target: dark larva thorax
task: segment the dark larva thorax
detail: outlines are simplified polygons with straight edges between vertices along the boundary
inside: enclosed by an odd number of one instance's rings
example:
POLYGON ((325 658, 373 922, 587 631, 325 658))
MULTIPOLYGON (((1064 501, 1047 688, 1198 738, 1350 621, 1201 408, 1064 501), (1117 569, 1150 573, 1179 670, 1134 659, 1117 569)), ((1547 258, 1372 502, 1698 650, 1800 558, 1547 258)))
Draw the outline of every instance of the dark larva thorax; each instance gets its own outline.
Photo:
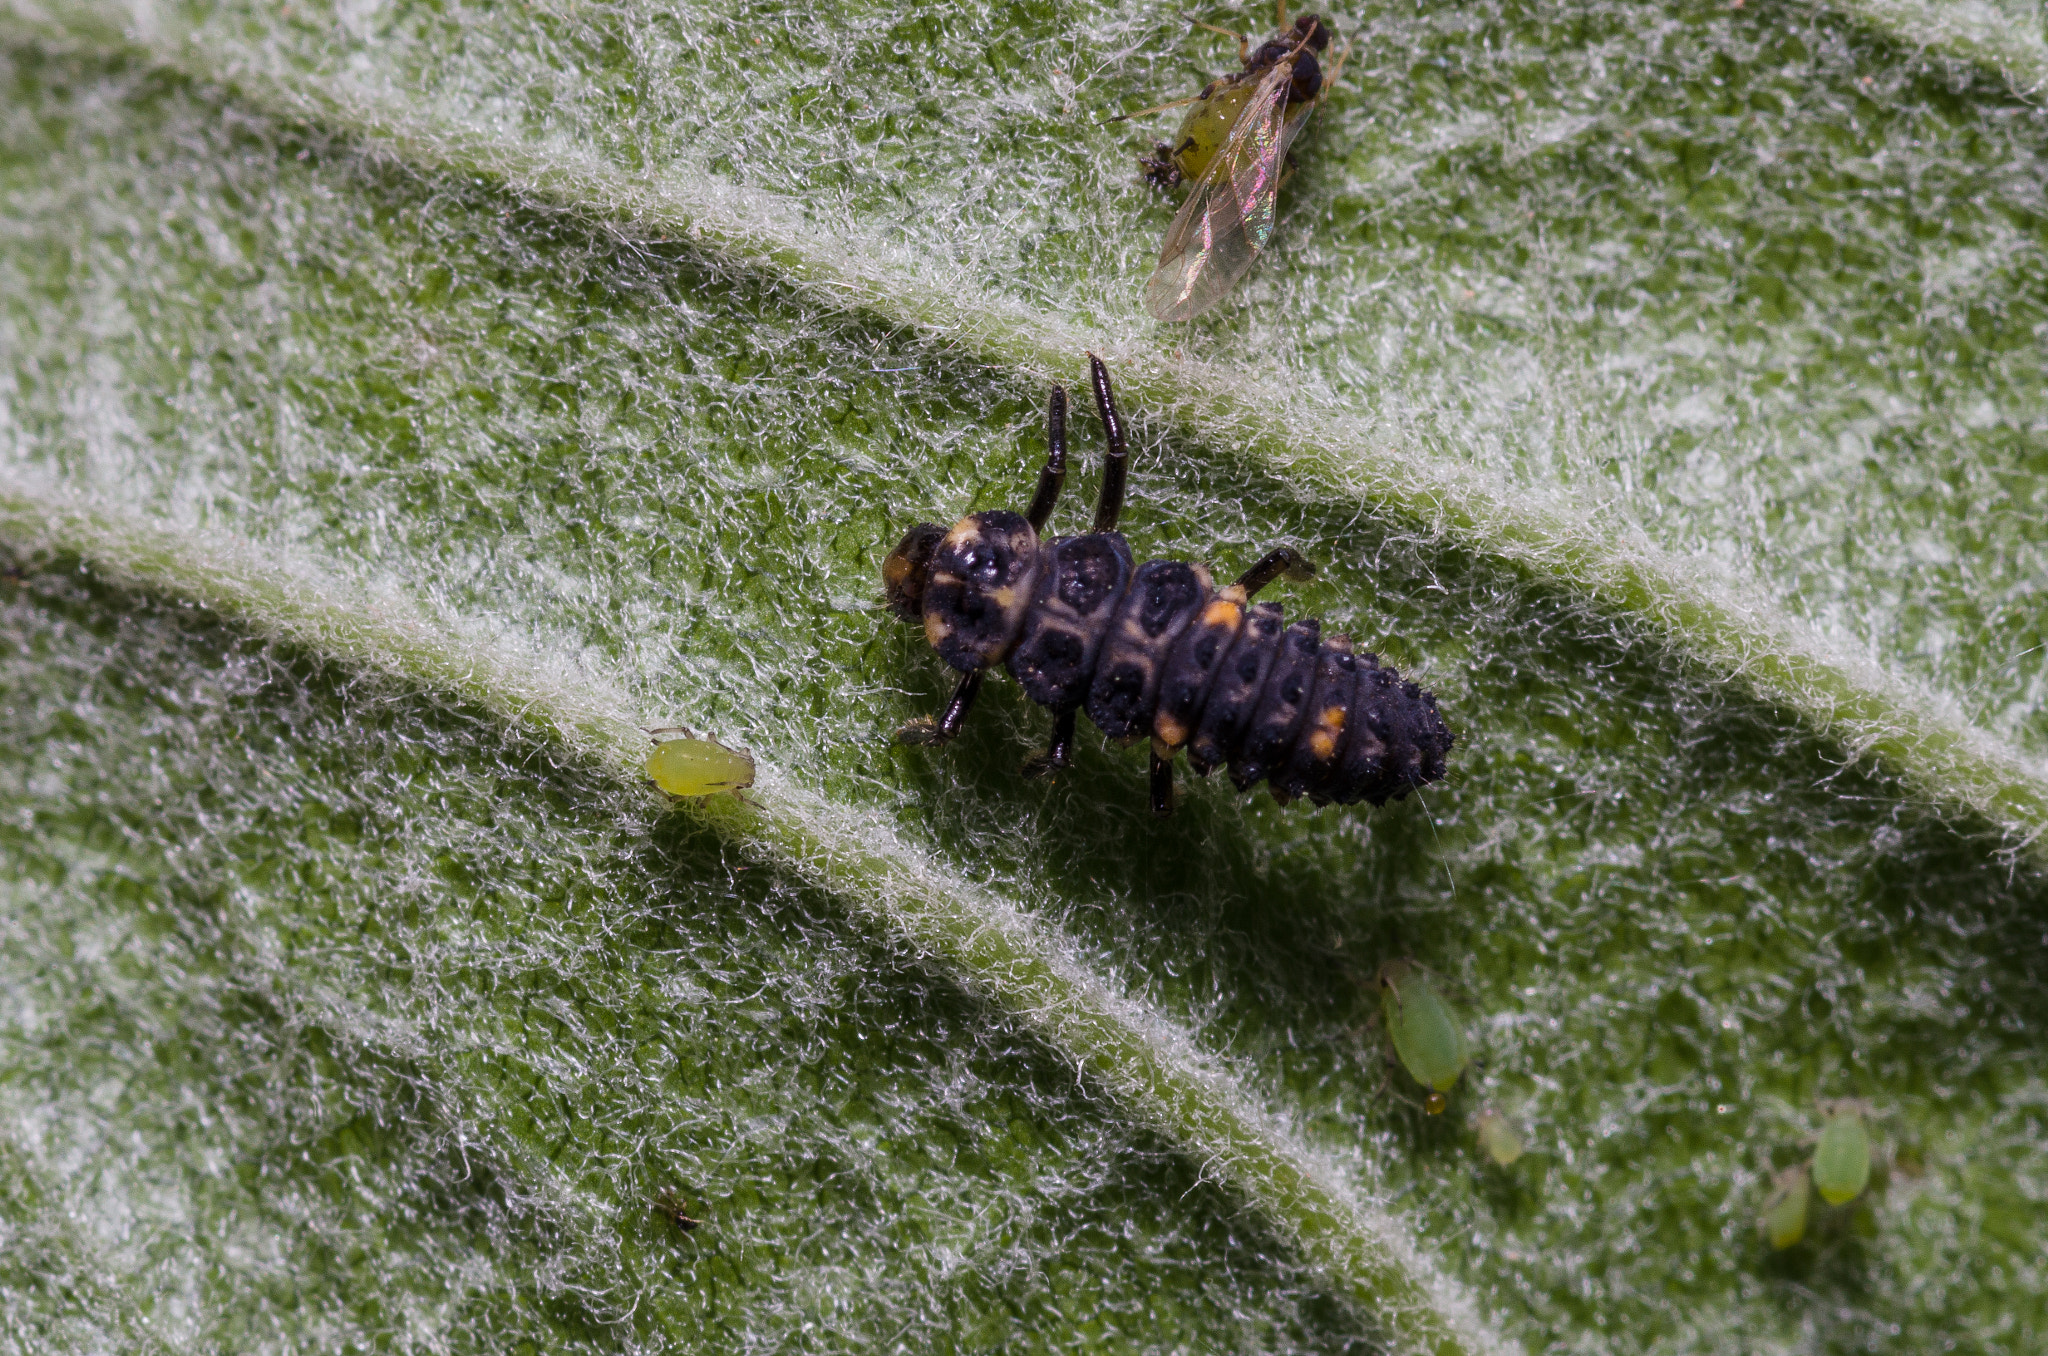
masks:
POLYGON ((1040 545, 1036 587, 1018 639, 1007 660, 1007 668, 1034 702, 1059 711, 1082 704, 1103 645, 1133 572, 1128 545, 1119 533, 1101 533, 1047 540, 1040 545))

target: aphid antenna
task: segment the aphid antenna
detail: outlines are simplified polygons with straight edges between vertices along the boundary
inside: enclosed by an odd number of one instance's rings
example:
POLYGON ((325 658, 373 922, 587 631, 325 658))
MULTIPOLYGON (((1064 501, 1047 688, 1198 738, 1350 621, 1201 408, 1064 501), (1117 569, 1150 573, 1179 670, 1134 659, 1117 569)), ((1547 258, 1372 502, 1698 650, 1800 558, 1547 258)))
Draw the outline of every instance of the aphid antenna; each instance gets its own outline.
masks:
POLYGON ((1317 96, 1316 102, 1320 104, 1336 86, 1340 79, 1345 65, 1351 53, 1356 35, 1346 38, 1338 57, 1317 96))
POLYGON ((696 739, 701 737, 688 727, 678 725, 652 728, 645 731, 658 743, 663 735, 680 735, 686 738, 696 739))
POLYGON ((1876 1119, 1890 1114, 1890 1107, 1880 1111, 1870 1100, 1855 1097, 1824 1098, 1816 1095, 1815 1106, 1817 1113, 1826 1118, 1852 1111, 1865 1119, 1876 1119))
MULTIPOLYGON (((1312 28, 1297 41, 1287 54, 1288 58, 1292 58, 1306 48, 1316 32, 1322 25, 1322 21, 1318 20, 1316 26, 1312 28)), ((1283 32, 1286 27, 1282 25, 1283 32)))
POLYGON ((1445 872, 1451 896, 1451 902, 1455 905, 1457 897, 1457 887, 1447 859, 1444 854, 1433 814, 1423 798, 1420 787, 1413 788, 1418 804, 1423 808, 1425 820, 1431 828, 1433 841, 1436 845, 1438 859, 1445 872))
MULTIPOLYGON (((1986 683, 1998 678, 2020 659, 2043 649, 2048 649, 2048 644, 2038 644, 2017 652, 1968 687, 1961 695, 1965 699, 1975 694, 1978 689, 1986 683)), ((15 578, 20 577, 9 571, 6 577, 15 578)))
MULTIPOLYGON (((1440 989, 1447 990, 1454 1001, 1466 1003, 1476 1002, 1472 990, 1459 980, 1437 969, 1410 956, 1401 956, 1386 964, 1402 964, 1429 977, 1440 989)), ((1475 1054, 1470 1057, 1476 1064, 1481 1058, 1475 1054)), ((1396 998, 1400 1002, 1399 989, 1395 988, 1396 998)))
POLYGON ((1097 125, 1101 125, 1135 119, 1159 112, 1166 111, 1199 102, 1203 96, 1197 95, 1129 113, 1117 115, 1100 121, 1097 125))

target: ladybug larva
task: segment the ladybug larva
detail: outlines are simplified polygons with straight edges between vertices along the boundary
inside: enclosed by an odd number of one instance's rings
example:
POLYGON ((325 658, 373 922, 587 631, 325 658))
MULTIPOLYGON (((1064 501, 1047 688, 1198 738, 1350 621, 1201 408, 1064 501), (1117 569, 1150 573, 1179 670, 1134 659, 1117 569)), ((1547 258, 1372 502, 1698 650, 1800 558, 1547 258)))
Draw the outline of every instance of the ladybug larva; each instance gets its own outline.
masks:
POLYGON ((898 733, 900 743, 943 744, 956 737, 989 669, 1001 663, 1030 699, 1055 713, 1051 748, 1032 762, 1046 776, 1069 765, 1079 711, 1115 741, 1151 740, 1151 804, 1156 814, 1171 813, 1174 757, 1183 748, 1199 776, 1225 765, 1240 791, 1266 780, 1276 801, 1381 805, 1442 777, 1452 740, 1432 696, 1341 636, 1323 637, 1316 618, 1287 622, 1279 604, 1252 600, 1276 578, 1308 579, 1313 568, 1292 548, 1277 547, 1221 589, 1203 566, 1169 559, 1134 565, 1130 548, 1116 528, 1124 496, 1128 448, 1105 367, 1090 353, 1092 386, 1109 447, 1093 530, 1077 537, 1040 537, 1057 502, 1066 473, 1066 391, 1053 388, 1048 414, 1048 456, 1029 509, 976 511, 948 529, 927 523, 911 528, 883 564, 888 607, 903 620, 922 623, 928 641, 961 677, 940 716, 912 721, 898 733))

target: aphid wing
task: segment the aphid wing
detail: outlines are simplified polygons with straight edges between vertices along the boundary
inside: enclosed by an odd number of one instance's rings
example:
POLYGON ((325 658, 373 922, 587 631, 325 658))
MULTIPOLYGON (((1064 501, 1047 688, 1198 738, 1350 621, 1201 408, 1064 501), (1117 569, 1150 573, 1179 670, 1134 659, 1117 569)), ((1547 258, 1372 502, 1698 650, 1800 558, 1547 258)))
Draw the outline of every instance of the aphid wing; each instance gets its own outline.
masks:
POLYGON ((1248 101, 1224 146, 1218 151, 1168 230, 1158 265, 1146 288, 1146 306, 1155 318, 1170 321, 1191 320, 1220 302, 1249 268, 1271 235, 1275 219, 1278 184, 1288 144, 1306 119, 1286 117, 1291 66, 1284 63, 1268 74, 1248 101))

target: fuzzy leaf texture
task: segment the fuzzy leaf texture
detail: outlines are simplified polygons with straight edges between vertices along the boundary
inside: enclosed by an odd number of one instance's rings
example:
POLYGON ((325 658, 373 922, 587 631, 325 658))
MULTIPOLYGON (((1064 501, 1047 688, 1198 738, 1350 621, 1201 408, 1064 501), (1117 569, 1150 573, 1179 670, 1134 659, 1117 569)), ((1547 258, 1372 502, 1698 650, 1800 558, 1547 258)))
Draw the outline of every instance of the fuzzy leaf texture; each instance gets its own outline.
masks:
MULTIPOLYGON (((0 694, 0 1348, 10 1351, 2011 1351, 2048 1337, 2044 1266, 2048 755, 2048 125, 2041 12, 2028 4, 1540 3, 1351 7, 1346 76, 1303 138, 1268 251, 1232 300, 1193 326, 1152 325, 1138 300, 1173 205, 1138 183, 1134 156, 1172 125, 1101 120, 1188 92, 1234 57, 1167 6, 301 2, 0 2, 0 694), (879 561, 907 525, 1028 499, 1049 381, 1080 385, 1089 346, 1112 364, 1133 426, 1132 546, 1233 570, 1288 542, 1322 570, 1273 594, 1431 686, 1459 735, 1449 781, 1386 811, 1286 809, 1197 783, 1167 824, 1146 815, 1142 756, 1084 735, 1077 767, 1051 787, 1017 775, 1048 721, 997 680, 953 749, 892 748, 895 726, 943 701, 947 675, 880 603, 879 561), (1469 1017, 1475 1058, 1439 1118, 1389 1094, 1372 975, 1400 957, 1429 966, 1469 1017), (1775 1175, 1810 1156, 1818 1097, 1868 1100, 1879 1167, 1868 1190, 1774 1253, 1755 1226, 1775 1175), (755 752, 756 798, 669 810, 634 775, 647 727, 681 723, 755 752), (1496 1110, 1525 1150, 1499 1168, 1474 1134, 1496 1110)), ((1100 431, 1078 415, 1064 529, 1085 521, 1100 431)), ((1268 11, 1195 16, 1258 31, 1268 11)))

